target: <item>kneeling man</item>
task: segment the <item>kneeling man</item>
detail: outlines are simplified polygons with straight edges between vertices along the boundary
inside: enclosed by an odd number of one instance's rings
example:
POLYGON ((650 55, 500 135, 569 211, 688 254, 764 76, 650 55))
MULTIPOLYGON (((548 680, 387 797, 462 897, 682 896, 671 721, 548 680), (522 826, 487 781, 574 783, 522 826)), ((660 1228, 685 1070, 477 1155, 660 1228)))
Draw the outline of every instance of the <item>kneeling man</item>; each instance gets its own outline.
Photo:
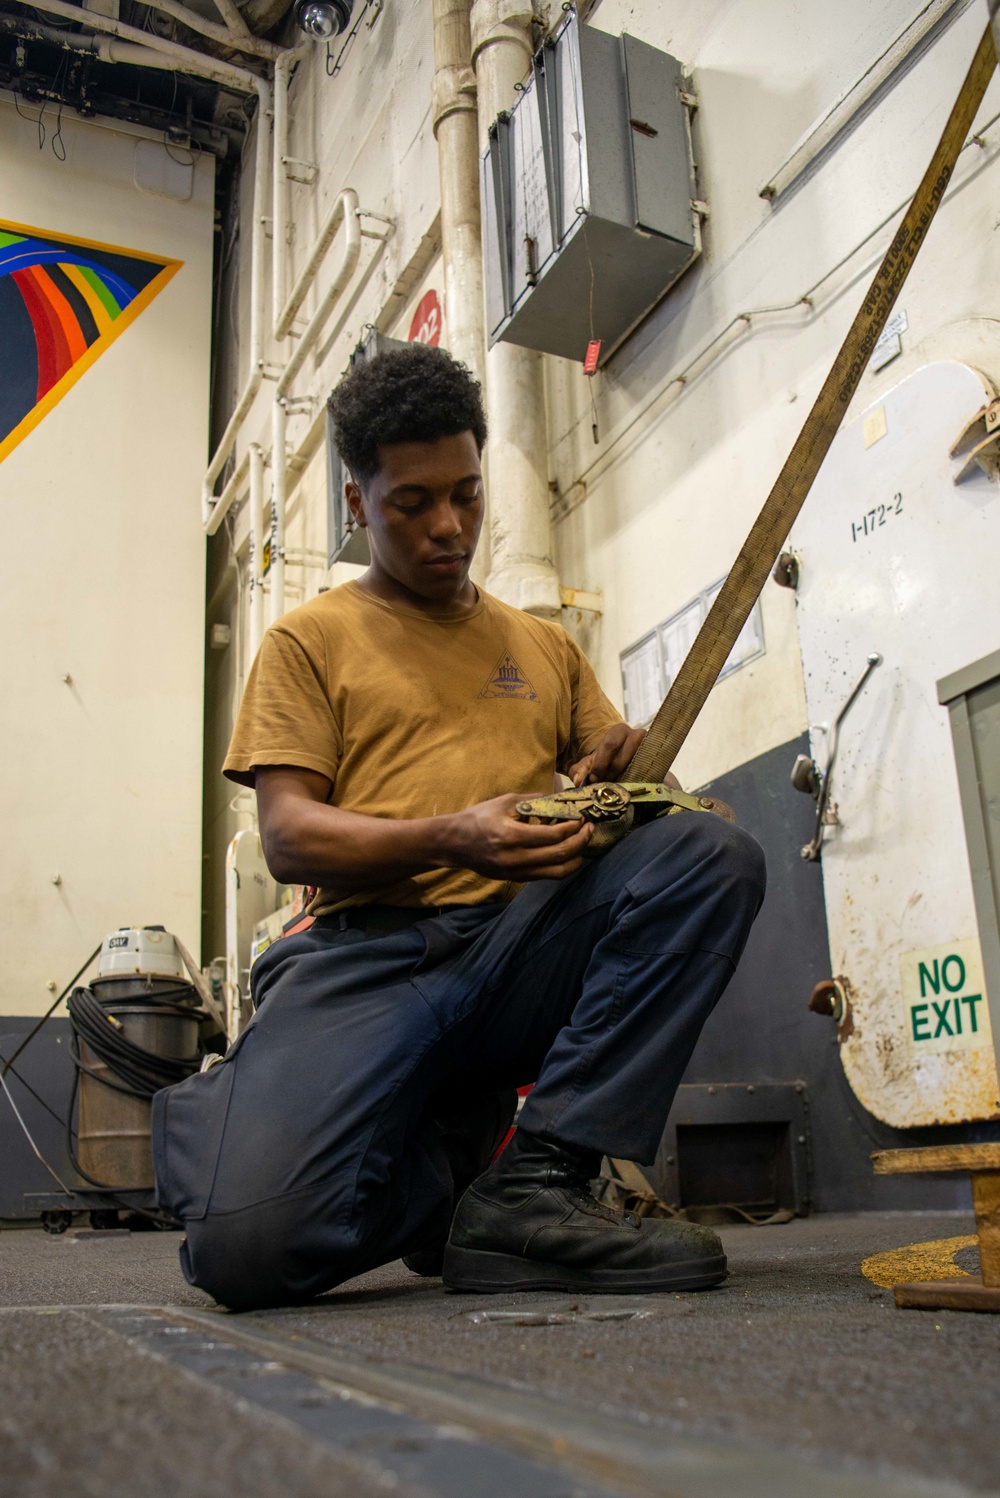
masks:
POLYGON ((442 1274, 451 1289, 482 1292, 534 1289, 613 1292, 690 1289, 718 1284, 727 1270, 721 1242, 708 1228, 611 1212, 589 1192, 603 1154, 651 1163, 698 1034, 731 977, 764 894, 763 856, 752 837, 710 813, 680 812, 633 831, 601 859, 584 863, 590 825, 527 826, 512 811, 521 796, 550 792, 556 770, 580 784, 622 776, 640 740, 602 693, 582 652, 561 628, 502 604, 469 581, 485 507, 480 459, 487 433, 478 384, 443 351, 415 344, 352 369, 330 399, 352 512, 371 540, 369 572, 288 614, 268 631, 249 678, 224 773, 256 790, 263 848, 277 880, 318 885, 312 928, 271 946, 252 969, 255 1016, 221 1064, 157 1095, 153 1111, 158 1198, 187 1228, 181 1258, 186 1278, 236 1310, 301 1301, 401 1255, 416 1273, 442 1274), (513 1117, 517 1088, 534 1082, 509 1147, 493 1159, 513 1117))

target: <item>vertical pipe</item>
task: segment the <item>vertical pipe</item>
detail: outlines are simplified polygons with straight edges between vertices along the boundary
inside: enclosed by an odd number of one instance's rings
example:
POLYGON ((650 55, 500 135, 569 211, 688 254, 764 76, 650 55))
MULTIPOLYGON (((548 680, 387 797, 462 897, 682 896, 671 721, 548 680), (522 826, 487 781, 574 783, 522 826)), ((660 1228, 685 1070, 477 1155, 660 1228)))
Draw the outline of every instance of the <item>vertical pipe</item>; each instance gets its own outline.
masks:
POLYGON ((286 439, 287 425, 287 401, 280 394, 274 401, 272 407, 272 493, 270 531, 270 624, 277 622, 285 612, 285 514, 287 494, 286 439))
POLYGON ((215 534, 225 512, 217 510, 214 501, 214 486, 233 448, 262 381, 263 367, 265 294, 264 254, 265 250, 266 202, 270 161, 270 141, 272 98, 271 86, 264 80, 256 80, 258 107, 256 114, 256 130, 251 244, 250 249, 250 344, 246 380, 224 434, 211 460, 203 481, 202 492, 203 517, 207 534, 215 534))
POLYGON ((260 445, 256 442, 249 444, 249 545, 248 568, 249 590, 249 654, 251 663, 255 657, 261 643, 264 625, 264 597, 261 574, 263 483, 264 454, 260 445))
MULTIPOLYGON (((486 362, 491 474, 491 591, 506 602, 543 617, 559 618, 561 606, 558 577, 552 559, 553 547, 549 504, 547 439, 541 354, 507 343, 499 343, 487 352, 486 362)), ((479 151, 486 150, 489 127, 500 112, 513 106, 516 88, 530 68, 532 53, 532 9, 530 0, 472 0, 471 41, 478 96, 479 151)))
POLYGON ((285 301, 287 280, 289 214, 287 165, 289 130, 288 95, 291 73, 297 63, 309 53, 312 43, 306 42, 295 48, 286 50, 277 60, 274 69, 274 139, 272 165, 272 205, 273 227, 272 252, 272 323, 275 337, 279 339, 285 335, 277 332, 278 321, 285 301))
POLYGON ((471 67, 470 0, 433 0, 435 74, 433 84, 433 127, 438 146, 445 297, 450 351, 482 381, 485 373, 484 322, 478 160, 478 126, 475 76, 471 67))
MULTIPOLYGON (((432 97, 433 128, 438 145, 445 308, 449 351, 469 368, 486 391, 482 257, 478 164, 478 125, 475 76, 471 63, 470 0, 433 0, 434 73, 432 97)), ((474 581, 485 583, 490 569, 489 519, 487 515, 473 568, 474 581)))

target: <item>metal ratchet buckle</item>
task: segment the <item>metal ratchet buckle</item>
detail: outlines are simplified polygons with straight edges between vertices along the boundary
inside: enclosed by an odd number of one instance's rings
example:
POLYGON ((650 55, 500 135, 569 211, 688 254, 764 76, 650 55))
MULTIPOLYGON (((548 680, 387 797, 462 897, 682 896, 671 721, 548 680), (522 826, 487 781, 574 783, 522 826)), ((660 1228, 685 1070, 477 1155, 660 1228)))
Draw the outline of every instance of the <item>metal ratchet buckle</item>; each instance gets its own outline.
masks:
POLYGON ((658 817, 682 811, 712 812, 735 824, 735 814, 727 804, 712 797, 693 795, 662 783, 602 783, 561 791, 548 796, 528 798, 515 804, 515 812, 521 820, 534 824, 549 824, 570 820, 588 820, 598 825, 628 822, 627 830, 658 817))

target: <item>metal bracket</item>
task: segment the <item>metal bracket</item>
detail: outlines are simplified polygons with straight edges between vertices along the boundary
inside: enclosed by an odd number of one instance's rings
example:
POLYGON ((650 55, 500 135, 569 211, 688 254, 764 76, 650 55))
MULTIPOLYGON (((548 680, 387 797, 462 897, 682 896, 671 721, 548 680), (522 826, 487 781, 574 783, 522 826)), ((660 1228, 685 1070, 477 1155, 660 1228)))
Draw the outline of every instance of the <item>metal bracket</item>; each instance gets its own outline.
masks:
POLYGON ((371 219, 389 226, 384 234, 364 228, 360 230, 361 236, 378 240, 385 242, 391 235, 396 226, 396 220, 374 211, 359 208, 355 210, 355 215, 359 220, 366 219, 371 219))
POLYGON ((562 606, 566 608, 573 608, 592 613, 597 617, 601 617, 604 607, 604 596, 602 591, 590 591, 561 586, 559 591, 562 606))
POLYGON ((995 481, 1000 477, 1000 400, 995 400, 979 410, 976 415, 964 428, 950 450, 949 456, 962 460, 953 475, 952 482, 957 485, 980 473, 995 481))
POLYGON ((311 186, 315 182, 319 172, 319 167, 317 163, 288 156, 281 156, 282 165, 286 168, 285 175, 288 180, 311 186), (312 175, 302 176, 286 169, 290 166, 300 166, 312 175))

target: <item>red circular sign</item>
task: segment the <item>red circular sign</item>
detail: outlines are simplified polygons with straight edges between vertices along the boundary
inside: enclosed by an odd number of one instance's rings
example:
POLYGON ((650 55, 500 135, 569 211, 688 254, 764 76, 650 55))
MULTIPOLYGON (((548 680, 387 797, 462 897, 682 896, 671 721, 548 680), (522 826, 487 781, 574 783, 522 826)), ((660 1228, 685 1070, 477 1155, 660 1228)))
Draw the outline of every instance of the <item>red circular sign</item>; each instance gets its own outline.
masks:
POLYGON ((438 347, 442 330, 442 310, 437 291, 430 289, 421 299, 415 311, 408 336, 408 341, 421 343, 438 347))

